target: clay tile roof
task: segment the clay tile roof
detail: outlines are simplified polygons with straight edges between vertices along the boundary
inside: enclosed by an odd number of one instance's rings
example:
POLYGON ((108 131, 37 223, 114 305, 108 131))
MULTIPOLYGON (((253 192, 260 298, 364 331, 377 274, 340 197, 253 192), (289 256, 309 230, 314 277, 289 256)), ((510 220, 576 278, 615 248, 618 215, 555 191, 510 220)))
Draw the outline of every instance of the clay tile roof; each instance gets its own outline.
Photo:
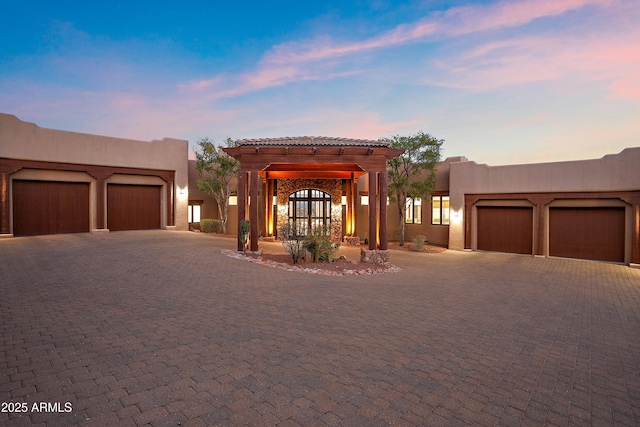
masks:
POLYGON ((237 146, 324 146, 338 146, 361 147, 390 147, 390 143, 383 141, 329 137, 300 136, 302 137, 263 138, 249 139, 242 139, 236 141, 237 146))

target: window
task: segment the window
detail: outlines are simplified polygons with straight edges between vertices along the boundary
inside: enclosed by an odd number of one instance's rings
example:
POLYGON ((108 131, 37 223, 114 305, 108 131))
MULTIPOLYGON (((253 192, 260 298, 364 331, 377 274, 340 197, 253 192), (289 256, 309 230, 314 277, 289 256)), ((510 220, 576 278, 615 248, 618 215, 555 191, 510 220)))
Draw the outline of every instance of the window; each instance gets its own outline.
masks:
POLYGON ((422 203, 421 198, 406 197, 406 206, 405 223, 410 224, 422 224, 422 203))
POLYGON ((304 189, 292 193, 289 197, 289 218, 290 222, 296 222, 305 235, 314 228, 322 226, 327 227, 327 231, 330 231, 331 215, 331 196, 323 191, 311 189, 304 189))
POLYGON ((191 205, 191 203, 188 207, 188 223, 199 223, 200 221, 201 206, 199 205, 191 205))
POLYGON ((450 219, 450 200, 449 196, 432 196, 432 225, 449 225, 450 219))

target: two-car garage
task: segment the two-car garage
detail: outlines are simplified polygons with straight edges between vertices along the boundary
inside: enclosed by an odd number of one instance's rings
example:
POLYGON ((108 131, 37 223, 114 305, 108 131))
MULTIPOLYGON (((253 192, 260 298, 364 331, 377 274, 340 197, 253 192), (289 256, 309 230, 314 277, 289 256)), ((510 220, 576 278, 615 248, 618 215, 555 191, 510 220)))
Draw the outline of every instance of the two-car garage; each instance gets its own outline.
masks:
POLYGON ((536 243, 545 246, 536 251, 535 240, 538 230, 536 226, 537 211, 533 206, 500 206, 480 205, 476 207, 476 249, 481 250, 522 254, 546 254, 550 256, 616 262, 625 262, 625 206, 619 206, 587 206, 567 206, 556 202, 557 206, 552 203, 547 207, 543 207, 543 241, 536 243))
MULTIPOLYGON (((13 212, 13 236, 23 236, 86 232, 91 231, 91 182, 73 182, 30 180, 13 180, 12 185, 13 212)), ((162 186, 149 185, 106 184, 106 192, 107 228, 113 231, 155 229, 161 228, 161 205, 162 186)))

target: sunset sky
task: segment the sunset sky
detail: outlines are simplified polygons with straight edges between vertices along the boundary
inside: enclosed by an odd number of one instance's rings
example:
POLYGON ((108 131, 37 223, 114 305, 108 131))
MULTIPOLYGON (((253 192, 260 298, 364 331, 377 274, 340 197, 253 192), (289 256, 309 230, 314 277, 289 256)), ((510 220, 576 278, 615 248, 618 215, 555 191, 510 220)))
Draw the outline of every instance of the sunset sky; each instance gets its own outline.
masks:
POLYGON ((25 0, 4 3, 0 17, 0 110, 43 127, 144 140, 172 137, 191 141, 207 136, 214 140, 307 135, 375 139, 422 130, 444 140, 444 157, 463 155, 471 160, 492 165, 595 158, 640 144, 640 0, 552 0, 398 1, 376 0, 334 1, 128 1, 90 2, 25 0))

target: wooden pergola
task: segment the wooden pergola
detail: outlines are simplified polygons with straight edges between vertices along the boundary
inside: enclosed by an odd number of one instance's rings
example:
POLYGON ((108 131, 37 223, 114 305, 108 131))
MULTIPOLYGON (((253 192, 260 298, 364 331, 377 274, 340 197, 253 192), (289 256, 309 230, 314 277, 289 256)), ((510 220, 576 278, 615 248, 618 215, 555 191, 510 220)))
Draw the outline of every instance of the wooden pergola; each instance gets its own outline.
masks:
MULTIPOLYGON (((387 250, 388 244, 386 235, 388 182, 387 169, 387 161, 402 154, 404 150, 394 149, 389 143, 381 141, 320 137, 245 139, 236 142, 236 147, 224 148, 226 152, 240 162, 241 169, 238 174, 238 223, 248 217, 250 221, 250 251, 258 251, 259 225, 259 212, 261 208, 266 210, 265 221, 268 236, 272 231, 273 198, 276 179, 338 179, 346 181, 347 211, 345 229, 348 235, 355 231, 355 217, 357 190, 356 181, 361 175, 368 174, 369 222, 369 250, 387 250), (259 201, 259 186, 263 185, 263 193, 267 196, 263 207, 259 201)), ((238 235, 238 250, 242 250, 241 236, 238 235)))

